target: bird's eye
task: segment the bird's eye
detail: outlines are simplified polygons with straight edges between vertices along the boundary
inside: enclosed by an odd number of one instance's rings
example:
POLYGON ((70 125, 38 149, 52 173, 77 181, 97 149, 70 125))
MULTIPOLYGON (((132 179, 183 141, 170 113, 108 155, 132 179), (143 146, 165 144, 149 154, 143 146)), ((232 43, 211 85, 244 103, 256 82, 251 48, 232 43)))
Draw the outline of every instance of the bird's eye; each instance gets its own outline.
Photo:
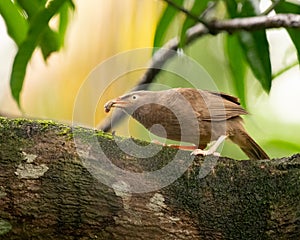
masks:
POLYGON ((133 100, 137 99, 137 96, 133 95, 132 98, 133 100))

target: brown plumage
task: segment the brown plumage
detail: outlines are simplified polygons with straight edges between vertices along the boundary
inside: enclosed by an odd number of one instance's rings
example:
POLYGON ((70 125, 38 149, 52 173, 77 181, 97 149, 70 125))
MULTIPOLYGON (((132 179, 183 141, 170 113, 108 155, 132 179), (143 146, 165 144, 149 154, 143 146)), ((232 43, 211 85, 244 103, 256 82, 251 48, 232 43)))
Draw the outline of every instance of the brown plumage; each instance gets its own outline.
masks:
POLYGON ((209 143, 218 139, 222 136, 226 136, 239 146, 250 159, 268 159, 268 156, 261 148, 247 133, 243 126, 243 122, 240 116, 248 113, 240 106, 237 98, 226 94, 200 90, 191 88, 177 88, 161 91, 137 91, 124 95, 105 104, 105 109, 108 113, 112 107, 120 108, 137 120, 155 135, 178 141, 193 143, 200 149, 204 149, 209 143), (162 126, 166 130, 163 131, 158 125, 162 126))

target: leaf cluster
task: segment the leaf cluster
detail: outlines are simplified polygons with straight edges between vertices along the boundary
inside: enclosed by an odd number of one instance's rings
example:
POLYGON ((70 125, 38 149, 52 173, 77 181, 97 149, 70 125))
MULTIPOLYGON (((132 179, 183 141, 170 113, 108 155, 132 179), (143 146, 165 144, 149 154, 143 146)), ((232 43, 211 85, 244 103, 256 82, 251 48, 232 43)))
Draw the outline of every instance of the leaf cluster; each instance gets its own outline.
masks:
POLYGON ((63 46, 65 34, 67 28, 69 17, 69 10, 75 8, 72 0, 0 0, 0 13, 4 20, 6 25, 8 34, 14 41, 18 47, 18 50, 14 60, 10 81, 11 91, 14 98, 20 107, 20 96, 26 72, 27 66, 35 49, 40 48, 45 60, 54 52, 58 51, 63 46), (50 27, 50 21, 57 16, 58 20, 58 24, 57 29, 50 27))

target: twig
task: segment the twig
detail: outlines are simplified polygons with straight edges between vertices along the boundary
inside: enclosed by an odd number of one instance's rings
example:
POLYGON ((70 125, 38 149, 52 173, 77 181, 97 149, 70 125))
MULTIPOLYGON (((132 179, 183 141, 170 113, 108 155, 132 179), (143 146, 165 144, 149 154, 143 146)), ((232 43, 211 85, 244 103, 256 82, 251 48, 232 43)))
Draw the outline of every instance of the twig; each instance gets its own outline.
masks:
POLYGON ((207 23, 200 17, 197 16, 192 13, 188 10, 184 8, 183 7, 178 5, 171 0, 164 0, 167 4, 182 12, 186 15, 192 19, 194 19, 194 20, 203 24, 207 27, 208 27, 207 23))
POLYGON ((263 12, 259 15, 268 15, 272 10, 273 12, 274 8, 283 0, 276 0, 274 1, 273 1, 271 5, 263 12))
MULTIPOLYGON (((296 28, 300 28, 300 15, 294 14, 278 14, 274 16, 259 16, 244 18, 239 18, 228 20, 212 21, 214 22, 209 23, 209 29, 202 24, 198 24, 190 28, 187 32, 186 45, 191 44, 195 40, 199 38, 212 32, 216 34, 222 32, 226 32, 231 33, 243 30, 249 31, 253 31, 261 29, 277 28, 282 27, 296 28)), ((148 84, 152 82, 157 74, 160 72, 164 64, 177 53, 179 42, 177 38, 174 38, 169 41, 160 49, 153 55, 152 61, 149 67, 145 73, 141 78, 137 85, 132 91, 141 90, 145 90, 148 86, 148 84)), ((125 115, 121 110, 116 109, 111 119, 106 118, 99 128, 106 132, 107 132, 121 120, 125 115)))
POLYGON ((219 2, 209 2, 207 7, 202 13, 200 16, 201 19, 205 19, 205 18, 209 12, 215 8, 218 3, 219 2))
POLYGON ((272 79, 276 78, 287 71, 298 65, 299 63, 298 61, 294 61, 296 62, 292 63, 289 65, 280 70, 274 74, 272 75, 272 79))

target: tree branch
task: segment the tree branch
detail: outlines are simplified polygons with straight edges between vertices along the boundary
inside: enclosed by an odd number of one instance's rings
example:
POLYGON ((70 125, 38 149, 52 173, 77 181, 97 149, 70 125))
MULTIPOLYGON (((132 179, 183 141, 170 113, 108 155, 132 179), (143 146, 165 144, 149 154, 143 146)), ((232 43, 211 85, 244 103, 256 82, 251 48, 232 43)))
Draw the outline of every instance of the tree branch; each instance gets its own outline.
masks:
MULTIPOLYGON (((218 34, 224 32, 231 34, 235 32, 244 30, 247 31, 254 31, 262 29, 278 28, 282 27, 287 28, 300 28, 300 15, 296 14, 278 14, 274 16, 259 16, 243 18, 238 18, 227 20, 216 20, 209 23, 207 27, 202 24, 198 24, 187 30, 186 46, 190 44, 197 39, 205 35, 213 33, 218 34)), ((151 63, 144 75, 141 78, 137 85, 132 91, 141 90, 145 90, 149 84, 153 81, 155 77, 161 70, 164 64, 175 55, 179 45, 179 41, 177 37, 167 42, 166 44, 153 55, 151 63)), ((121 110, 117 109, 111 119, 106 118, 99 128, 106 132, 122 120, 121 119, 126 115, 121 110)))
POLYGON ((251 160, 241 161, 225 158, 216 158, 211 156, 192 158, 189 152, 172 149, 135 140, 140 149, 143 145, 148 149, 145 157, 139 157, 127 148, 136 149, 137 145, 130 147, 132 140, 116 137, 89 129, 58 124, 51 121, 38 121, 22 119, 10 120, 0 117, 0 239, 20 240, 25 239, 69 240, 104 239, 175 239, 179 240, 206 239, 300 239, 300 186, 299 182, 300 170, 300 155, 270 160, 251 160), (127 151, 120 149, 120 141, 127 151), (142 190, 138 194, 135 190, 142 190))
POLYGON ((230 33, 243 30, 249 31, 253 31, 261 29, 278 28, 282 27, 287 28, 300 28, 300 15, 296 14, 278 14, 274 16, 261 16, 242 18, 237 18, 229 20, 215 21, 209 24, 210 31, 222 32, 223 31, 230 33))

